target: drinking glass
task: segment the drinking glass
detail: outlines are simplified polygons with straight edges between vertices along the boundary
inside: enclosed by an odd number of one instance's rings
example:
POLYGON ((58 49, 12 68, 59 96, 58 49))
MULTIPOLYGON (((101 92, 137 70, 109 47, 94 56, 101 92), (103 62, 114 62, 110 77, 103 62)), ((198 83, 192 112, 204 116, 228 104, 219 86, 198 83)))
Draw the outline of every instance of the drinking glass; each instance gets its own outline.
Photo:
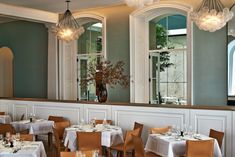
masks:
POLYGON ((0 134, 0 140, 3 140, 3 134, 0 134))
POLYGON ((16 139, 16 141, 20 141, 20 133, 16 133, 15 137, 16 139))

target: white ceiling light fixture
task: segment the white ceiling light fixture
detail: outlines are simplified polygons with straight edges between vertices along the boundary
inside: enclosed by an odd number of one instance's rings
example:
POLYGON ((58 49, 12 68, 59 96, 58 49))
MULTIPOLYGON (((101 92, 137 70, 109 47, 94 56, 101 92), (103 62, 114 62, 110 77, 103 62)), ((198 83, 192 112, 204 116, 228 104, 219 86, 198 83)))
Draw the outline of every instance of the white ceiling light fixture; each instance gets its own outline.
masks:
POLYGON ((78 39, 81 34, 84 33, 84 28, 78 24, 78 23, 74 17, 72 15, 71 11, 69 10, 69 6, 70 0, 66 0, 67 5, 67 9, 60 19, 59 20, 58 24, 54 27, 53 28, 53 33, 54 31, 59 40, 62 40, 68 42, 78 39))
MULTIPOLYGON (((126 4, 130 7, 134 7, 141 8, 145 6, 145 5, 149 5, 153 3, 155 1, 153 0, 125 0, 126 4)), ((154 0, 158 2, 160 1, 158 0, 154 0)))
POLYGON ((233 15, 233 12, 229 11, 229 9, 228 8, 224 8, 223 4, 219 1, 221 0, 203 0, 203 1, 200 7, 195 11, 191 13, 191 17, 192 19, 200 29, 206 31, 213 32, 220 29, 225 26, 228 21, 232 19, 233 15))

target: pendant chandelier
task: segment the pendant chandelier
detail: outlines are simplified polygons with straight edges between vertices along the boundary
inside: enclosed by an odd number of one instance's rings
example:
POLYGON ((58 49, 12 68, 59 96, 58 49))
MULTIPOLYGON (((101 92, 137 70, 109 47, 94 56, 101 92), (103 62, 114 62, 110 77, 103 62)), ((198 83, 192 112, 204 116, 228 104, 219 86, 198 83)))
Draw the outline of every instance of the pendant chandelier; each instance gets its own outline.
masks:
MULTIPOLYGON (((141 8, 145 6, 146 5, 152 4, 154 1, 155 0, 125 0, 126 4, 130 7, 134 7, 141 8)), ((158 1, 160 0, 156 0, 158 1)))
POLYGON ((78 24, 78 23, 74 17, 72 15, 71 11, 69 9, 69 4, 70 0, 68 0, 66 1, 67 5, 67 9, 63 15, 59 20, 58 24, 54 27, 53 28, 53 32, 55 33, 59 40, 64 40, 62 41, 70 42, 70 41, 78 39, 80 35, 84 32, 84 28, 78 24))
POLYGON ((228 21, 232 19, 233 15, 233 12, 229 11, 229 9, 228 8, 224 8, 223 4, 219 1, 221 0, 203 0, 203 1, 200 7, 195 11, 191 13, 191 17, 192 19, 200 29, 206 31, 213 32, 220 29, 225 26, 228 21))

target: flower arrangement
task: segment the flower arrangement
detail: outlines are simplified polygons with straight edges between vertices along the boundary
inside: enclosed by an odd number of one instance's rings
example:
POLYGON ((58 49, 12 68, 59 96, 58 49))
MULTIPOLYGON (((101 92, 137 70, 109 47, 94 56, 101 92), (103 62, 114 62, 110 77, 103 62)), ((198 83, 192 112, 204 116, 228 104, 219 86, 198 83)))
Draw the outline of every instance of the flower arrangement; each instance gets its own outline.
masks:
POLYGON ((86 79, 81 80, 82 85, 86 85, 91 82, 98 84, 103 84, 108 85, 112 88, 116 85, 118 84, 125 88, 129 86, 129 76, 124 74, 124 67, 122 67, 126 64, 122 61, 119 61, 114 64, 113 65, 110 61, 104 60, 102 60, 98 62, 96 60, 92 60, 92 61, 88 63, 88 65, 86 77, 82 77, 86 79))

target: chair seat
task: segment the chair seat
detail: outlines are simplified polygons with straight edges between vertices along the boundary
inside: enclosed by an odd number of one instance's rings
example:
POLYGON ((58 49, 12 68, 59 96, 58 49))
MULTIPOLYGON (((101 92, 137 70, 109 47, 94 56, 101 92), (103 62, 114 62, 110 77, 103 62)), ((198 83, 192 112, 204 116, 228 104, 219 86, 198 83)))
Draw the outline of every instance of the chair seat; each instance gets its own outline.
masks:
MULTIPOLYGON (((111 150, 112 149, 120 151, 123 151, 124 149, 124 143, 120 144, 114 146, 111 146, 111 150)), ((134 149, 134 146, 132 145, 127 145, 126 147, 126 151, 130 151, 134 149)))
POLYGON ((161 157, 161 156, 151 152, 146 152, 145 155, 145 157, 161 157))

